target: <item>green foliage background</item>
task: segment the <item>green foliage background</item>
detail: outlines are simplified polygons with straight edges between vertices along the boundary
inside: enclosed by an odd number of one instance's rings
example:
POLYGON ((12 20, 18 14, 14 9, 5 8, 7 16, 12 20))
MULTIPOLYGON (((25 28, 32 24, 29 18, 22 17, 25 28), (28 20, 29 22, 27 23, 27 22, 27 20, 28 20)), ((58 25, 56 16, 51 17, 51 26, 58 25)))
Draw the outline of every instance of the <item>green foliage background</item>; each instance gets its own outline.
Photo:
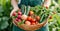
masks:
POLYGON ((10 17, 10 13, 12 9, 11 4, 11 0, 0 0, 0 31, 11 31, 12 23, 10 17))
MULTIPOLYGON (((11 4, 11 0, 0 0, 0 31, 12 31, 12 27, 13 27, 11 18, 10 17, 10 13, 13 8, 12 8, 11 4)), ((52 14, 51 12, 51 16, 54 17, 52 19, 48 19, 49 23, 49 30, 52 31, 60 31, 60 7, 55 7, 53 10, 51 7, 53 6, 50 6, 50 9, 52 11, 58 12, 56 14, 52 14)), ((60 3, 59 1, 60 1, 60 0, 55 0, 58 2, 56 3, 60 3)), ((53 5, 53 4, 52 3, 52 5, 53 5)))

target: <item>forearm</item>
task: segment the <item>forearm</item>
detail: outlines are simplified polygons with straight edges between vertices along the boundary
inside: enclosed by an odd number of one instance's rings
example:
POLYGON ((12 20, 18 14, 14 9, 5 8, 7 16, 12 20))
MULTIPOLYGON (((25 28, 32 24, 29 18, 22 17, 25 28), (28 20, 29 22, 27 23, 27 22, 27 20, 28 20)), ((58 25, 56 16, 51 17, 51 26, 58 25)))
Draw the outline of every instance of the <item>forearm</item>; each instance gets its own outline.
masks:
POLYGON ((47 7, 45 6, 49 7, 51 3, 51 0, 44 0, 44 6, 47 7))
POLYGON ((16 0, 11 0, 11 3, 13 7, 14 8, 18 9, 18 4, 16 0))

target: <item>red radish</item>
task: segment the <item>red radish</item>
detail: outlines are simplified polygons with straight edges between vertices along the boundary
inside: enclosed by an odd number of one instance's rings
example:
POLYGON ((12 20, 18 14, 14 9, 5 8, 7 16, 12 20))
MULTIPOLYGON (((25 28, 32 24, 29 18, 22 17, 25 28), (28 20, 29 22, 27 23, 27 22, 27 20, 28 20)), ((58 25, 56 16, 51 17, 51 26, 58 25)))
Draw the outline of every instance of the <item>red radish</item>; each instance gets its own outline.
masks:
POLYGON ((29 21, 32 19, 31 16, 28 16, 27 19, 29 21))
POLYGON ((35 25, 36 23, 35 22, 31 22, 31 25, 35 25))
POLYGON ((21 15, 17 15, 19 16, 16 18, 20 19, 21 17, 21 15))
POLYGON ((37 20, 32 18, 31 21, 35 21, 37 20))
POLYGON ((25 21, 26 26, 27 25, 31 25, 31 22, 29 21, 25 21))
POLYGON ((21 19, 16 18, 15 22, 16 21, 17 22, 21 22, 21 19))
POLYGON ((19 19, 18 22, 21 22, 21 19, 19 19))
POLYGON ((19 10, 18 15, 22 15, 22 11, 21 13, 19 10))
POLYGON ((13 12, 12 16, 16 16, 17 13, 15 12, 13 12))
POLYGON ((30 16, 34 14, 33 10, 32 12, 31 10, 29 13, 30 16))
POLYGON ((22 14, 21 19, 26 20, 27 19, 27 15, 23 15, 22 14))
POLYGON ((18 17, 17 19, 16 17, 16 21, 19 21, 18 17))
POLYGON ((36 18, 39 22, 40 18, 39 15, 38 17, 37 15, 36 18))

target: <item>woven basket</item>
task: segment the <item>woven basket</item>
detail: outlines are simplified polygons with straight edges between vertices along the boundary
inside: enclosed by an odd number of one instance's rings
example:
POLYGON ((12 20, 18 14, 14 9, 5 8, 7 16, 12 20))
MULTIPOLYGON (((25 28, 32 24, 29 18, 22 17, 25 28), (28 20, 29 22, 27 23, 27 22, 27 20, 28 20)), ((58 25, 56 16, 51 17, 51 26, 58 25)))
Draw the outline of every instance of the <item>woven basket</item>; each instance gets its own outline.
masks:
MULTIPOLYGON (((46 20, 41 23, 39 23, 35 25, 28 25, 24 24, 18 25, 14 23, 14 18, 13 20, 13 24, 22 29, 28 31, 34 31, 39 29, 46 25, 48 21, 49 20, 45 19, 46 20)), ((22 6, 22 8, 23 8, 23 7, 22 6)), ((24 11, 23 10, 23 12, 24 12, 24 11)))
POLYGON ((34 31, 39 29, 43 27, 47 24, 48 20, 47 19, 41 23, 38 24, 33 26, 34 25, 30 25, 22 24, 20 26, 15 24, 13 20, 13 24, 22 29, 28 31, 34 31))

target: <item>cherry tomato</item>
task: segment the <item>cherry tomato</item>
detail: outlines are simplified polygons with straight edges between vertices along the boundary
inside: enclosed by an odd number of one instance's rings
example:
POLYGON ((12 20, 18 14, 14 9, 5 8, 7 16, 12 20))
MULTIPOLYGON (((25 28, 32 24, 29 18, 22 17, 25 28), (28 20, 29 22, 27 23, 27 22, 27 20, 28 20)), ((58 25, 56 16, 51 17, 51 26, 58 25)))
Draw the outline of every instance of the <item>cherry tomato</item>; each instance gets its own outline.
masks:
POLYGON ((31 19, 31 16, 28 16, 27 19, 29 21, 31 21, 32 17, 31 19))
POLYGON ((31 11, 29 12, 29 16, 33 15, 34 13, 35 12, 31 11))
POLYGON ((38 21, 34 21, 36 22, 37 25, 38 23, 38 21))
POLYGON ((32 18, 31 21, 35 21, 37 20, 32 18))
POLYGON ((35 25, 36 23, 35 22, 31 22, 31 25, 35 25))
POLYGON ((26 26, 27 25, 31 25, 31 22, 29 21, 25 21, 26 26))
POLYGON ((39 16, 38 16, 36 16, 36 20, 38 20, 39 22, 40 18, 39 16))

